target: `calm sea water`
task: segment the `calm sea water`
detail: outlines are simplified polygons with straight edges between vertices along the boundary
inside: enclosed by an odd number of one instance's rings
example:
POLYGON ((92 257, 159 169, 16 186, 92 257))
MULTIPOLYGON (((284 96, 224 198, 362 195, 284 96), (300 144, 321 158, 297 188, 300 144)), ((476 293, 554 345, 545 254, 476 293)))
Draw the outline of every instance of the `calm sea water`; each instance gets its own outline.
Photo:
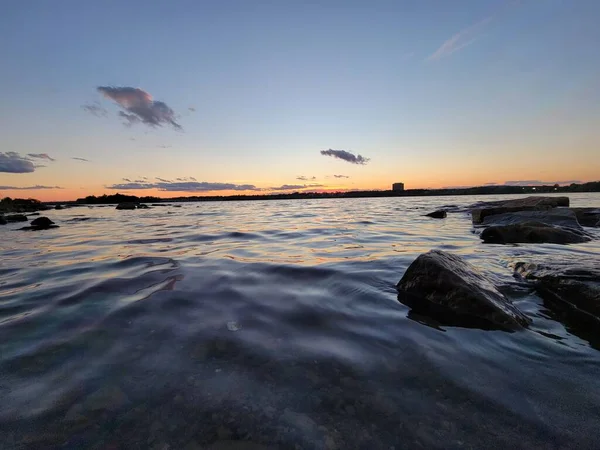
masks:
MULTIPOLYGON (((600 351, 553 319, 529 287, 512 278, 512 266, 516 261, 600 256, 600 241, 570 246, 544 245, 499 246, 482 244, 473 231, 468 213, 457 212, 440 221, 421 216, 443 205, 463 205, 502 198, 490 196, 195 203, 133 211, 117 211, 112 207, 76 208, 46 213, 62 228, 40 232, 14 232, 22 223, 0 227, 0 448, 199 449, 223 440, 246 440, 276 448, 379 449, 456 448, 600 448, 600 351), (493 279, 515 303, 535 320, 530 330, 513 333, 436 326, 426 318, 415 316, 397 300, 395 286, 411 262, 420 254, 434 248, 457 252, 493 279)), ((571 194, 571 206, 600 206, 600 194, 571 194)))

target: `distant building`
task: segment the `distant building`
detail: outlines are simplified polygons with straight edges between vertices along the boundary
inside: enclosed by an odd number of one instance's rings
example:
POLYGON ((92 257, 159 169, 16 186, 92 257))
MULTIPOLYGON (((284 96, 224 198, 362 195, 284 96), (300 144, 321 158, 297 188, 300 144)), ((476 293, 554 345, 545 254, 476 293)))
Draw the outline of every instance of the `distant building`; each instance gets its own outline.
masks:
POLYGON ((395 191, 404 191, 404 183, 398 182, 399 183, 394 183, 392 186, 392 190, 395 191))

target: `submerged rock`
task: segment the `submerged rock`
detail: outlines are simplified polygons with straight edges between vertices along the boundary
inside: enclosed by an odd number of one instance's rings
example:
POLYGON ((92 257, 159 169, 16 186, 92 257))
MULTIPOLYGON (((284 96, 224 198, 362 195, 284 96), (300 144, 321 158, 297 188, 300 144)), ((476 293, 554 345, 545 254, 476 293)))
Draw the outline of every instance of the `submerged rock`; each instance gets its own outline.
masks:
POLYGON ((9 222, 2 216, 0 216, 0 225, 5 225, 9 222))
POLYGON ((410 307, 416 312, 428 315, 445 324, 490 329, 516 330, 529 325, 532 321, 498 291, 494 285, 471 265, 458 256, 439 250, 433 250, 419 256, 409 267, 397 286, 399 301, 410 307))
POLYGON ((138 207, 136 208, 141 209, 149 209, 149 206, 145 204, 140 204, 136 206, 138 207))
POLYGON ((511 212, 526 211, 546 210, 557 207, 569 207, 569 197, 554 197, 532 196, 524 198, 493 202, 487 202, 477 205, 471 210, 473 223, 478 224, 482 223, 485 218, 489 216, 511 212))
POLYGON ((55 208, 55 210, 61 210, 65 209, 65 207, 61 205, 56 205, 55 208))
POLYGON ((517 263, 515 267, 515 273, 522 278, 533 282, 537 292, 544 301, 544 305, 568 321, 574 326, 592 331, 596 336, 600 336, 600 258, 588 259, 578 259, 576 261, 566 260, 546 262, 542 264, 537 264, 522 262, 517 263))
POLYGON ((573 211, 580 225, 587 227, 600 227, 600 208, 570 208, 571 211, 573 211))
POLYGON ((134 203, 119 203, 116 208, 118 210, 132 210, 136 209, 136 204, 134 203))
POLYGON ((525 222, 510 225, 492 226, 483 230, 480 236, 484 243, 509 244, 516 243, 538 243, 570 244, 589 242, 592 238, 584 232, 580 230, 569 228, 556 227, 540 222, 525 222))
POLYGON ((444 210, 439 210, 426 214, 425 215, 425 216, 438 219, 442 219, 447 217, 447 212, 444 210))

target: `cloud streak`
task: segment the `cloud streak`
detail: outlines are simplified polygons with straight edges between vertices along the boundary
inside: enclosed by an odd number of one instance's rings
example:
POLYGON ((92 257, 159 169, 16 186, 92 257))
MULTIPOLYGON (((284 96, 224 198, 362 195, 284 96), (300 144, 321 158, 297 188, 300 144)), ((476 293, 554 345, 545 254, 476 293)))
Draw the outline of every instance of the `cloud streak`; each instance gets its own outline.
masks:
POLYGON ((312 181, 316 180, 316 178, 315 176, 309 177, 303 176, 299 176, 295 178, 300 181, 312 181))
POLYGON ((354 164, 360 165, 364 165, 368 163, 370 159, 366 158, 361 155, 355 155, 352 153, 345 150, 337 150, 330 149, 326 150, 322 150, 319 152, 323 155, 330 156, 354 164))
POLYGON ((52 186, 37 185, 33 186, 27 186, 23 187, 15 186, 0 186, 0 190, 36 190, 57 189, 63 189, 62 187, 58 186, 52 186))
POLYGON ((9 173, 30 173, 34 172, 36 167, 30 159, 23 157, 19 154, 15 152, 0 152, 0 172, 9 173))
POLYGON ((155 101, 149 93, 141 89, 132 87, 100 86, 96 90, 105 97, 112 100, 124 110, 119 112, 119 116, 125 120, 125 124, 129 126, 140 123, 153 127, 168 125, 177 130, 182 130, 181 125, 176 122, 175 112, 165 103, 161 101, 155 101))
POLYGON ((44 159, 50 161, 54 161, 56 160, 48 155, 49 154, 43 153, 38 154, 30 153, 26 155, 31 158, 42 159, 44 159))
POLYGON ((85 104, 81 106, 82 109, 87 112, 97 117, 107 117, 109 112, 98 103, 96 102, 93 104, 85 104))
POLYGON ((435 61, 447 57, 460 50, 474 43, 478 39, 480 38, 483 32, 493 19, 494 15, 491 15, 468 27, 458 32, 442 43, 440 47, 426 59, 429 61, 435 61))
POLYGON ((321 184, 301 185, 290 185, 286 184, 278 187, 271 187, 267 190, 276 191, 301 190, 313 188, 318 188, 323 187, 325 186, 321 184))
POLYGON ((84 158, 78 157, 73 157, 70 159, 86 162, 90 162, 90 160, 84 158))
POLYGON ((344 175, 333 175, 335 179, 336 178, 340 179, 342 178, 347 179, 351 177, 344 175))
POLYGON ((222 191, 232 190, 233 191, 259 191, 260 189, 253 185, 247 184, 221 183, 202 182, 192 181, 175 181, 163 180, 158 182, 152 183, 141 180, 136 180, 133 182, 112 184, 106 188, 113 190, 141 190, 156 189, 161 191, 180 192, 199 192, 222 191))

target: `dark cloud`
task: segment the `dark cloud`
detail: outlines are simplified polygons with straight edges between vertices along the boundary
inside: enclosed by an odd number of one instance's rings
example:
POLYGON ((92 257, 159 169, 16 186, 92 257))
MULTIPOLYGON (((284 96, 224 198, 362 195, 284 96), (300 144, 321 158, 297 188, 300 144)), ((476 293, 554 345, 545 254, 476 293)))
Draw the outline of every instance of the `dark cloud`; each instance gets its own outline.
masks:
POLYGON ((80 161, 89 162, 90 162, 90 161, 84 158, 78 157, 72 157, 71 159, 80 161))
POLYGON ((330 149, 326 150, 321 150, 320 154, 324 155, 329 156, 346 161, 353 164, 364 165, 368 163, 369 159, 364 157, 361 155, 355 155, 352 153, 345 150, 337 150, 330 149))
POLYGON ((339 179, 340 178, 350 178, 349 176, 343 175, 333 175, 334 177, 339 179))
POLYGON ((23 157, 19 154, 15 152, 0 152, 0 172, 9 173, 30 173, 35 171, 35 166, 31 160, 27 158, 23 157))
POLYGON ((165 183, 169 183, 173 182, 171 180, 163 179, 164 178, 155 177, 155 179, 161 182, 165 183))
POLYGON ((122 178, 122 181, 131 183, 132 181, 130 179, 126 178, 122 178))
POLYGON ((195 112, 196 110, 196 108, 194 107, 188 107, 188 110, 192 112, 195 112))
POLYGON ((300 181, 312 181, 316 180, 316 177, 314 176, 310 177, 302 176, 298 176, 296 179, 300 181))
POLYGON ((109 112, 98 103, 94 101, 94 104, 85 104, 81 106, 83 110, 95 116, 100 117, 107 117, 108 113, 109 112))
POLYGON ((44 159, 50 161, 54 161, 56 160, 48 155, 49 154, 43 153, 37 154, 29 153, 27 156, 31 157, 29 158, 44 159))
POLYGON ((220 191, 226 190, 243 191, 257 191, 261 189, 253 185, 245 184, 240 185, 231 183, 218 183, 187 181, 183 182, 160 181, 155 183, 143 182, 136 180, 134 182, 114 184, 106 188, 116 190, 133 190, 156 189, 163 191, 184 192, 197 192, 220 191))
POLYGON ((35 190, 54 189, 63 189, 62 187, 58 186, 52 186, 36 185, 34 186, 19 187, 17 186, 0 186, 0 190, 35 190))
POLYGON ((117 103, 125 111, 120 111, 119 116, 125 119, 128 126, 140 122, 150 126, 156 126, 169 125, 178 130, 183 129, 176 121, 174 111, 162 101, 154 101, 150 94, 139 88, 127 87, 99 86, 97 89, 101 94, 117 103))
POLYGON ((325 186, 321 184, 301 185, 290 185, 286 184, 278 187, 270 187, 269 190, 277 191, 298 190, 308 189, 312 188, 316 188, 325 187, 325 186))

